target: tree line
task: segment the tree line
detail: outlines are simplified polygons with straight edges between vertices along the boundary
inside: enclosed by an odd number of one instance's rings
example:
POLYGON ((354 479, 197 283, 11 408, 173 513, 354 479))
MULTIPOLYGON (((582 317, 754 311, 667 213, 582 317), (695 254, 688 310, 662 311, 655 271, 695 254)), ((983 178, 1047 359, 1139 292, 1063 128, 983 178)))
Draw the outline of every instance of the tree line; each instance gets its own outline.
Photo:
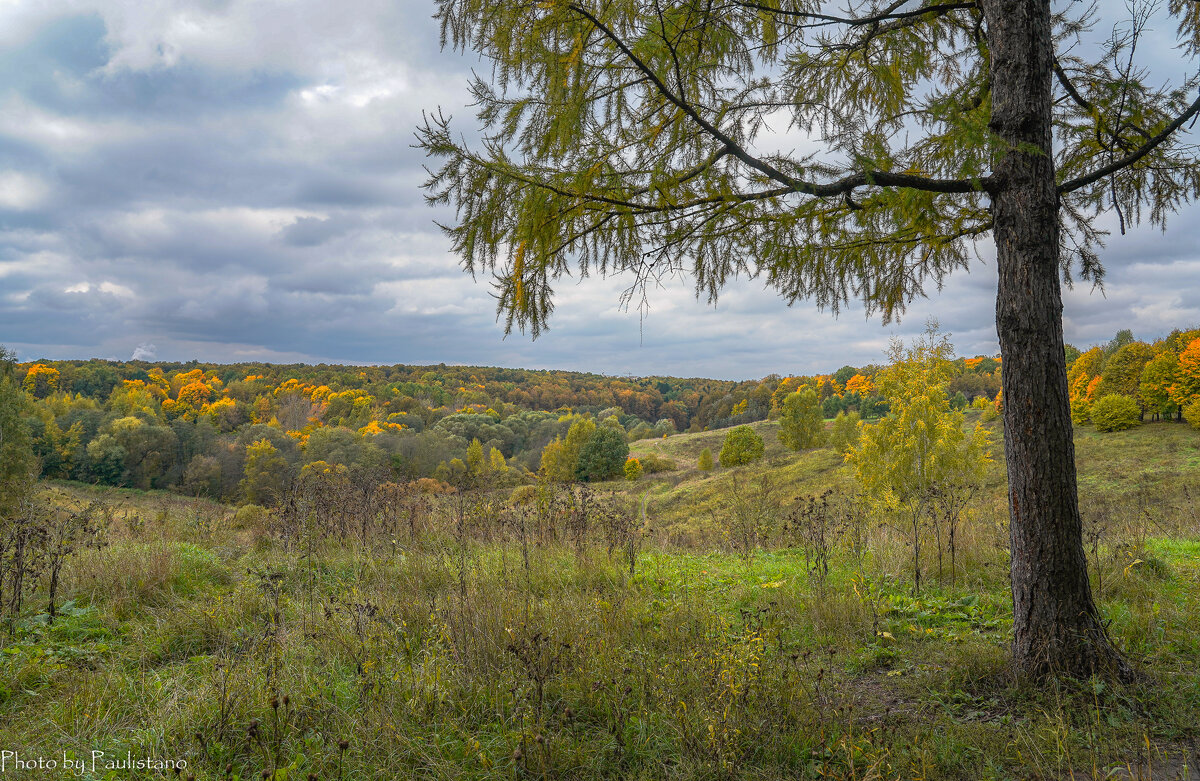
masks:
MULTIPOLYGON (((169 489, 231 501, 267 502, 310 464, 329 464, 406 481, 434 479, 451 484, 485 467, 493 475, 509 474, 508 479, 539 471, 562 483, 578 479, 579 455, 597 430, 615 433, 587 450, 589 463, 598 452, 606 456, 585 472, 592 480, 614 474, 615 453, 630 442, 686 431, 729 428, 784 415, 786 397, 802 389, 813 393, 820 416, 879 416, 889 407, 873 385, 878 366, 844 366, 830 374, 763 378, 741 382, 694 378, 621 378, 581 373, 453 366, 387 367, 67 361, 16 362, 11 355, 6 360, 13 421, 29 444, 40 476, 146 489, 169 489)), ((990 356, 955 360, 953 381, 962 400, 994 396, 1000 364, 990 356)), ((638 464, 646 472, 664 471, 671 464, 651 459, 638 464)))

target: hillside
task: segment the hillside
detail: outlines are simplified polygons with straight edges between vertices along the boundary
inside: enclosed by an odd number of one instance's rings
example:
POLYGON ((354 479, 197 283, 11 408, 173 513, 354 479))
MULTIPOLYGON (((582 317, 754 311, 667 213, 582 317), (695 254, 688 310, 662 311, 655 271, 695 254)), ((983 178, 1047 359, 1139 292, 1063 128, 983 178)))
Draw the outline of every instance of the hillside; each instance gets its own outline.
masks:
POLYGON ((883 525, 838 526, 827 547, 781 528, 795 495, 851 484, 845 466, 827 449, 788 455, 771 438, 777 423, 754 424, 768 442, 765 459, 704 475, 692 465, 702 447, 717 448, 725 432, 702 432, 637 443, 635 452, 679 459, 680 469, 635 481, 599 483, 584 528, 566 494, 550 495, 548 509, 463 493, 411 505, 416 516, 342 516, 334 505, 306 517, 148 491, 52 482, 42 494, 58 511, 91 512, 106 529, 102 548, 85 547, 66 559, 53 623, 44 611, 48 595, 39 587, 3 639, 0 743, 26 757, 66 751, 185 762, 196 778, 547 778, 655 778, 803 777, 905 779, 1108 778, 1142 772, 1173 780, 1198 760, 1190 748, 1200 736, 1200 648, 1193 622, 1200 605, 1200 431, 1169 422, 1108 434, 1080 430, 1077 439, 1094 585, 1113 635, 1144 673, 1147 682, 1129 686, 1082 682, 1043 689, 1010 678, 1006 665, 1010 621, 1001 465, 993 464, 984 491, 963 525, 953 572, 926 551, 926 586, 913 594, 911 552, 902 530, 883 525), (649 494, 650 536, 624 536, 603 496, 612 488, 629 498, 649 494), (737 544, 739 512, 777 507, 752 550, 737 544), (778 506, 748 488, 764 478, 777 487, 778 506), (726 488, 734 474, 747 489, 739 501, 726 488), (700 550, 657 543, 700 542, 700 550))

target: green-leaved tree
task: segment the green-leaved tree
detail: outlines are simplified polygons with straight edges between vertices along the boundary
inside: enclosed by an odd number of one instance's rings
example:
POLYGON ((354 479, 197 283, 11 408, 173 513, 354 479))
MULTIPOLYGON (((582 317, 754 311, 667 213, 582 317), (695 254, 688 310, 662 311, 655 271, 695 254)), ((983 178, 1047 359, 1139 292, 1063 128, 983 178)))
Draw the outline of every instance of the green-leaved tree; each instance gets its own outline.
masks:
POLYGON ((765 447, 761 437, 751 426, 743 425, 732 428, 726 435, 721 449, 718 455, 718 460, 721 466, 725 468, 747 464, 759 459, 764 455, 765 447))
POLYGON ((604 480, 623 475, 625 464, 629 454, 629 449, 622 430, 604 425, 594 428, 591 435, 581 448, 575 469, 575 476, 582 481, 593 481, 604 480))

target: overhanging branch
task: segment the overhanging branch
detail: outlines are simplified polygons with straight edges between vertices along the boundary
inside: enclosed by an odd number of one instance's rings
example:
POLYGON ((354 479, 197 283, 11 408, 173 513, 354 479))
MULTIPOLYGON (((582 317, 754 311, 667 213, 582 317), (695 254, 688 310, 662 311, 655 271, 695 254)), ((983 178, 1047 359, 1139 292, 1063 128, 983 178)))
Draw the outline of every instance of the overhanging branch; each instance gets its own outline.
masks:
POLYGON ((770 179, 788 187, 792 192, 820 197, 838 197, 864 186, 901 187, 940 193, 968 193, 985 191, 991 180, 987 177, 964 179, 935 179, 909 174, 899 174, 883 171, 870 171, 851 174, 836 181, 825 183, 808 182, 788 175, 766 161, 752 155, 734 139, 703 117, 695 107, 671 90, 652 68, 634 53, 616 33, 585 8, 575 2, 567 7, 586 19, 618 48, 622 53, 664 97, 693 121, 731 155, 770 179))
POLYGON ((1057 188, 1059 195, 1072 192, 1093 183, 1136 163, 1168 139, 1172 134, 1200 112, 1200 96, 1189 106, 1190 107, 1161 132, 1124 157, 1085 175, 1061 184, 1057 188))

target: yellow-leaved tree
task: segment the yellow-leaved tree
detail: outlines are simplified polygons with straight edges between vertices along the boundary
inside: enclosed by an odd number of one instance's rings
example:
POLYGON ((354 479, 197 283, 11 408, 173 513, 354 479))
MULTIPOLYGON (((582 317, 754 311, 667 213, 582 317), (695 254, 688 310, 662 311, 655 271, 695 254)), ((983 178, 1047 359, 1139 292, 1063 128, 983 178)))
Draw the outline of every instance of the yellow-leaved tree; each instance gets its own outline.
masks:
POLYGON ((978 424, 970 433, 964 430, 964 413, 952 410, 947 389, 952 378, 953 348, 947 336, 939 333, 936 321, 930 321, 923 336, 907 349, 899 340, 893 341, 889 354, 891 365, 876 376, 877 389, 889 400, 890 413, 874 425, 862 425, 862 437, 856 446, 851 447, 846 455, 875 513, 903 522, 912 548, 915 590, 920 591, 922 570, 922 538, 927 528, 933 531, 937 544, 937 559, 941 569, 943 542, 947 545, 952 576, 955 570, 954 557, 959 518, 983 477, 984 467, 990 460, 990 433, 978 424))

